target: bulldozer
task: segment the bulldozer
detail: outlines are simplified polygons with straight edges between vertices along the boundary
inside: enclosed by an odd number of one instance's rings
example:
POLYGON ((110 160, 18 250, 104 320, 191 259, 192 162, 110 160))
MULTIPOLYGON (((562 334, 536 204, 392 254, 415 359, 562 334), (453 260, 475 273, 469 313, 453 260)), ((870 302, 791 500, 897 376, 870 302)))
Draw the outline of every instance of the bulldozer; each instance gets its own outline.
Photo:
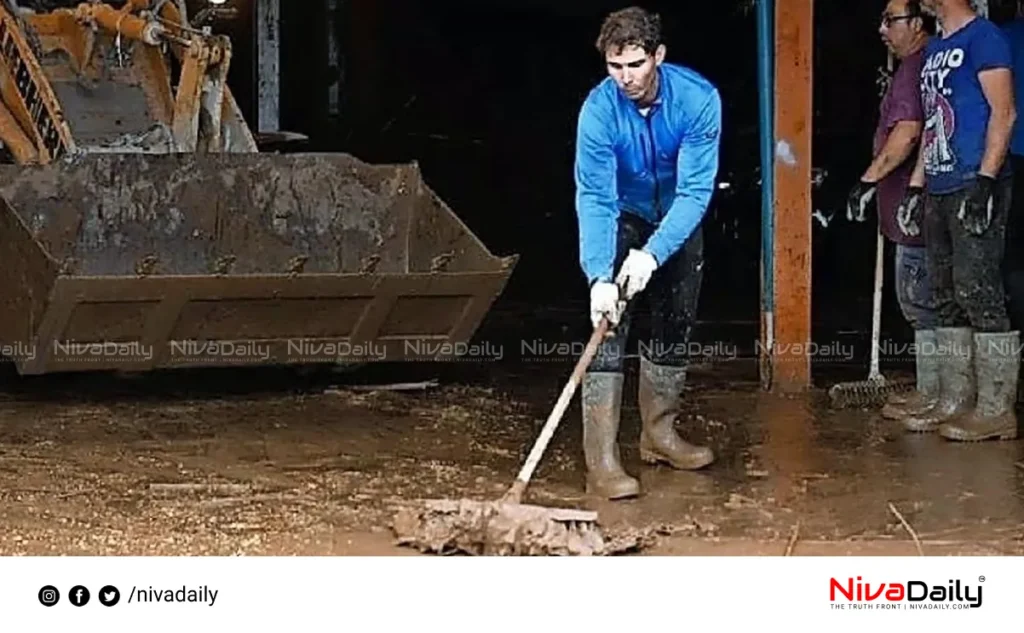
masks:
POLYGON ((181 0, 80 1, 41 7, 0 0, 0 288, 0 353, 23 375, 96 370, 145 371, 180 367, 299 364, 362 364, 374 361, 446 360, 462 355, 514 270, 519 255, 493 255, 426 183, 417 164, 368 164, 347 153, 262 153, 226 82, 232 54, 230 39, 191 25, 181 0))

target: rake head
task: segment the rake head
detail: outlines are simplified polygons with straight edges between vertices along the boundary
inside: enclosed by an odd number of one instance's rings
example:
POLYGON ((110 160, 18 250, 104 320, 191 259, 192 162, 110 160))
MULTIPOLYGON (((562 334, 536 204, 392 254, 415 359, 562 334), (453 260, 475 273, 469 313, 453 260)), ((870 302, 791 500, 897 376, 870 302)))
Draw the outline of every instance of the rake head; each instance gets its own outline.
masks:
POLYGON ((609 555, 630 550, 638 544, 634 541, 606 540, 597 524, 595 512, 502 502, 480 502, 466 499, 456 500, 427 500, 419 505, 402 508, 397 514, 392 527, 399 545, 409 546, 425 553, 448 555, 456 554, 494 556, 578 556, 609 555))
POLYGON ((916 385, 916 381, 889 381, 882 378, 874 380, 870 379, 862 381, 839 383, 829 389, 830 406, 836 409, 870 407, 882 406, 891 395, 912 390, 916 385))

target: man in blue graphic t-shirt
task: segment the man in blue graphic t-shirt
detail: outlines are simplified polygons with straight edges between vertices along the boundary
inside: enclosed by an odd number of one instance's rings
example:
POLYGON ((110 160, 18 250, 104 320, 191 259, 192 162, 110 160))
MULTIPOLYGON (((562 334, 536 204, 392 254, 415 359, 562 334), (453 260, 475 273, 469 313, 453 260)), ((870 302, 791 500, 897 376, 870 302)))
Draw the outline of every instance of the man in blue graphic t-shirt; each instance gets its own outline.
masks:
POLYGON ((901 230, 910 235, 924 234, 937 311, 936 353, 940 355, 940 394, 931 409, 903 420, 908 430, 922 432, 937 430, 946 439, 965 441, 1016 438, 1017 422, 1014 410, 1020 353, 1018 331, 1011 331, 1001 273, 1012 186, 1007 154, 1016 114, 1013 91, 1011 51, 1007 39, 996 25, 972 11, 968 0, 923 0, 922 5, 936 16, 943 35, 931 39, 925 50, 920 80, 925 123, 916 169, 897 216, 901 230))

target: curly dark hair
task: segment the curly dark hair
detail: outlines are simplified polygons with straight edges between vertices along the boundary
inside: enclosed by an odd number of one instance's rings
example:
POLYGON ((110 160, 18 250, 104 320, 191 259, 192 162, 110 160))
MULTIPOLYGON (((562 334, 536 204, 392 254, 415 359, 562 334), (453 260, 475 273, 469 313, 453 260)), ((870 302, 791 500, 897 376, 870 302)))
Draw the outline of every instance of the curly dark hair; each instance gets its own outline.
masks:
POLYGON ((661 20, 658 14, 648 12, 642 8, 634 6, 613 12, 606 17, 601 27, 599 36, 596 42, 596 47, 602 55, 612 50, 619 53, 626 46, 639 46, 649 54, 653 54, 661 43, 661 20))

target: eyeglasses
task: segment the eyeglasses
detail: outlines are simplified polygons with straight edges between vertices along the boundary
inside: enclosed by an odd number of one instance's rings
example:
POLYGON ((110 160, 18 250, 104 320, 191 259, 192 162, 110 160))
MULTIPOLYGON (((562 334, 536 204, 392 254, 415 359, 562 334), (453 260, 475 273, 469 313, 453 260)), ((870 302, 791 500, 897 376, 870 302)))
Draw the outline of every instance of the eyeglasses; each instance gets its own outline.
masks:
POLYGON ((887 13, 882 13, 882 26, 887 29, 893 26, 893 23, 901 19, 912 19, 915 17, 920 17, 922 16, 914 13, 908 13, 905 15, 890 15, 887 13))
POLYGON ((896 16, 885 14, 881 15, 881 25, 886 28, 890 28, 894 22, 902 20, 910 20, 919 17, 918 15, 914 14, 896 15, 896 16))

